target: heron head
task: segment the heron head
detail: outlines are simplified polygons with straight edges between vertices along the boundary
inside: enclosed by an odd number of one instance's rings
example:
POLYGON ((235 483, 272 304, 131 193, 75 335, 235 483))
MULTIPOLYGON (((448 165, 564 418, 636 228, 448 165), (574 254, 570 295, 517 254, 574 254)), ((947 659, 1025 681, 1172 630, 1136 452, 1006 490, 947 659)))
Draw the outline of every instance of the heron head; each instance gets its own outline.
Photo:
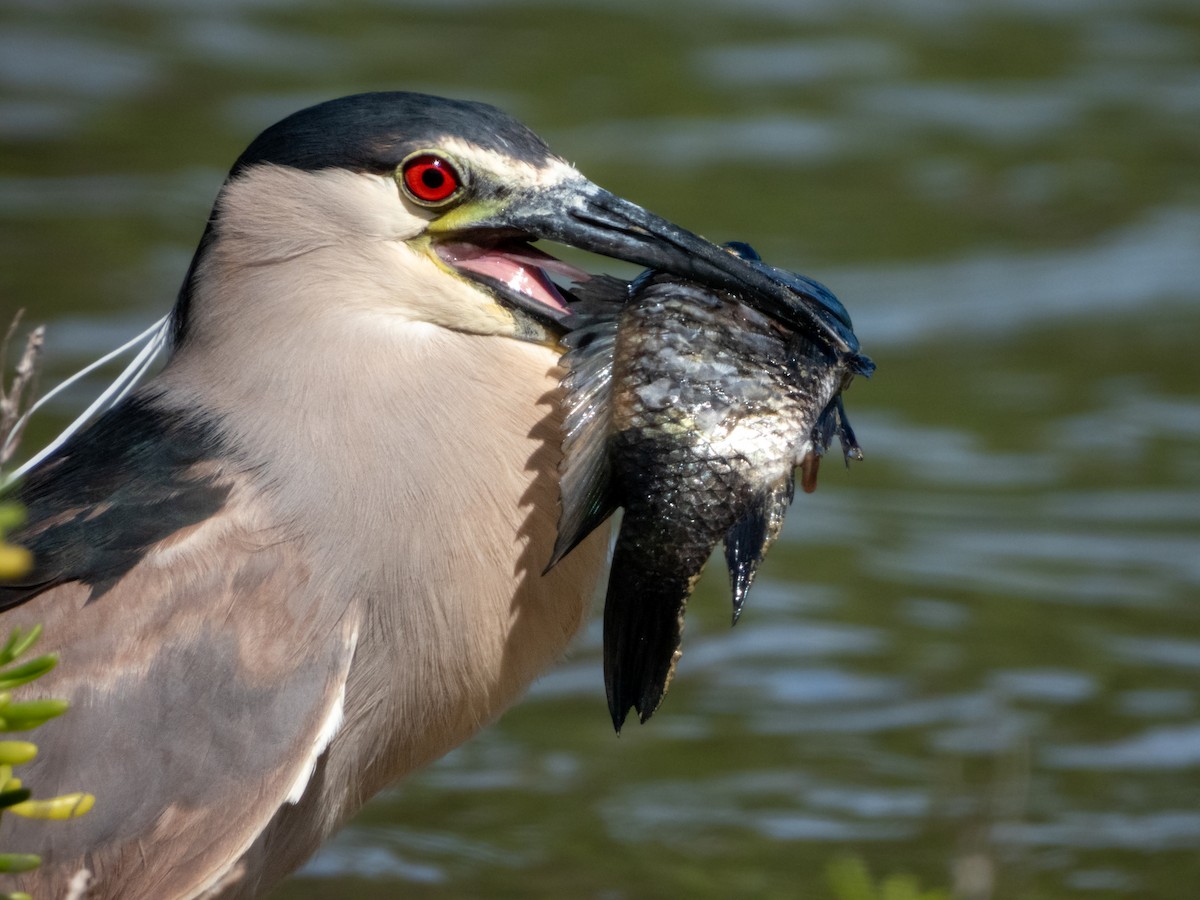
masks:
POLYGON ((222 192, 177 304, 174 329, 177 343, 188 336, 197 283, 213 265, 253 270, 275 263, 308 262, 307 276, 347 284, 327 302, 369 305, 372 311, 471 332, 538 340, 551 339, 571 326, 571 284, 589 276, 532 245, 546 240, 744 292, 753 306, 822 337, 836 352, 856 353, 854 334, 818 299, 791 282, 594 185, 520 122, 486 104, 401 92, 361 94, 327 102, 300 111, 264 131, 238 159, 222 192))

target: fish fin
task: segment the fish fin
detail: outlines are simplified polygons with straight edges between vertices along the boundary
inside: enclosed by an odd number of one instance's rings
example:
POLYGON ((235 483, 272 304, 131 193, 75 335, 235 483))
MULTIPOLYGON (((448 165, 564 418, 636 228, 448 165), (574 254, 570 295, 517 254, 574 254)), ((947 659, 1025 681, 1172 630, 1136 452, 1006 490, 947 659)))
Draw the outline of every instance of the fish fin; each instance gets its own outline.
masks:
MULTIPOLYGON (((574 298, 570 303, 572 328, 576 328, 595 318, 609 318, 628 300, 632 283, 609 275, 595 275, 585 281, 573 285, 571 292, 574 298)), ((563 340, 564 345, 570 343, 570 333, 563 340)))
POLYGON ((560 362, 568 370, 563 379, 563 456, 560 466, 560 486, 561 508, 556 542, 546 571, 553 567, 592 531, 609 517, 617 507, 611 487, 610 434, 612 391, 612 372, 617 329, 616 307, 609 303, 607 311, 598 307, 592 312, 580 316, 578 327, 562 339, 568 350, 560 362))
POLYGON ((873 360, 863 354, 855 353, 845 361, 848 369, 851 373, 870 378, 876 369, 876 365, 873 360))
POLYGON ((814 452, 822 456, 827 450, 834 437, 838 438, 847 466, 852 459, 860 461, 865 457, 847 418, 840 392, 826 406, 813 428, 811 435, 814 452))
POLYGON ((783 522, 794 495, 794 477, 790 474, 785 480, 753 503, 748 513, 732 525, 725 538, 726 560, 729 571, 733 603, 732 624, 737 624, 748 592, 752 584, 759 564, 782 529, 783 522))
POLYGON ((850 425, 846 416, 841 395, 839 394, 835 400, 835 408, 837 420, 836 433, 839 439, 847 465, 852 459, 861 461, 864 457, 863 452, 850 425))
POLYGON ((631 523, 628 518, 623 523, 614 556, 604 610, 604 674, 608 705, 615 730, 619 734, 631 707, 637 711, 640 721, 645 724, 661 704, 681 655, 680 649, 686 604, 709 554, 683 560, 678 569, 666 575, 645 565, 646 554, 639 541, 630 539, 631 523))
POLYGON ((619 734, 630 709, 635 709, 642 723, 646 722, 661 704, 680 656, 683 615, 691 584, 674 582, 655 585, 652 591, 630 593, 615 569, 612 576, 618 583, 615 591, 611 590, 606 601, 604 621, 604 669, 608 706, 615 730, 619 734))

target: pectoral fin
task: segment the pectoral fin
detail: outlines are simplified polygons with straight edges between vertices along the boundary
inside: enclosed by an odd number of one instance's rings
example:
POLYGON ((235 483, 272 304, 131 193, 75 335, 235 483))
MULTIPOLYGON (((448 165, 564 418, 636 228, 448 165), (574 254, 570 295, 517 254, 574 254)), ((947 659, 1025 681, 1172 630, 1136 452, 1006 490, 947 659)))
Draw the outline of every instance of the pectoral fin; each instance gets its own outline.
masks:
POLYGON ((837 423, 836 433, 839 439, 847 465, 851 459, 862 461, 864 457, 863 451, 859 445, 853 430, 846 416, 841 395, 839 394, 835 400, 837 423))
POLYGON ((839 393, 828 403, 812 430, 812 438, 814 449, 818 455, 823 455, 835 436, 838 438, 847 466, 852 459, 861 461, 865 456, 847 419, 841 394, 839 393))
POLYGON ((610 460, 612 373, 617 328, 616 305, 597 305, 594 312, 580 318, 579 326, 562 339, 568 350, 561 362, 568 371, 563 380, 564 433, 560 480, 561 508, 557 538, 547 571, 612 514, 617 506, 611 490, 611 464, 610 460))

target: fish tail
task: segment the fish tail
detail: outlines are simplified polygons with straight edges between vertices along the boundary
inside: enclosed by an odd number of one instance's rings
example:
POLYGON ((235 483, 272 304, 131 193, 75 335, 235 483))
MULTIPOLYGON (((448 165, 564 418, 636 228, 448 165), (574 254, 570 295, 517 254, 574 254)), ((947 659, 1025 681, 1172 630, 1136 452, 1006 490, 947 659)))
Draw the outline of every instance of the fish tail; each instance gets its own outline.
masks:
POLYGON ((685 607, 704 560, 666 574, 639 565, 634 553, 624 540, 617 542, 604 611, 604 672, 608 704, 615 730, 619 733, 631 707, 637 710, 641 723, 647 721, 660 704, 672 677, 679 657, 685 607))

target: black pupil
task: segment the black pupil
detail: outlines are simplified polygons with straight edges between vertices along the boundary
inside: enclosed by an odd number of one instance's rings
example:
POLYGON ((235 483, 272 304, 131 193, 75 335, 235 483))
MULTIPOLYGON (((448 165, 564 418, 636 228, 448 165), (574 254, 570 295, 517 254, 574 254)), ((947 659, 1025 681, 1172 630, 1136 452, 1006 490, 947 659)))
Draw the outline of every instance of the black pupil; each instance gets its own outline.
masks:
POLYGON ((437 190, 443 188, 445 181, 445 175, 439 170, 432 166, 428 166, 421 174, 421 179, 424 186, 432 190, 437 190))

